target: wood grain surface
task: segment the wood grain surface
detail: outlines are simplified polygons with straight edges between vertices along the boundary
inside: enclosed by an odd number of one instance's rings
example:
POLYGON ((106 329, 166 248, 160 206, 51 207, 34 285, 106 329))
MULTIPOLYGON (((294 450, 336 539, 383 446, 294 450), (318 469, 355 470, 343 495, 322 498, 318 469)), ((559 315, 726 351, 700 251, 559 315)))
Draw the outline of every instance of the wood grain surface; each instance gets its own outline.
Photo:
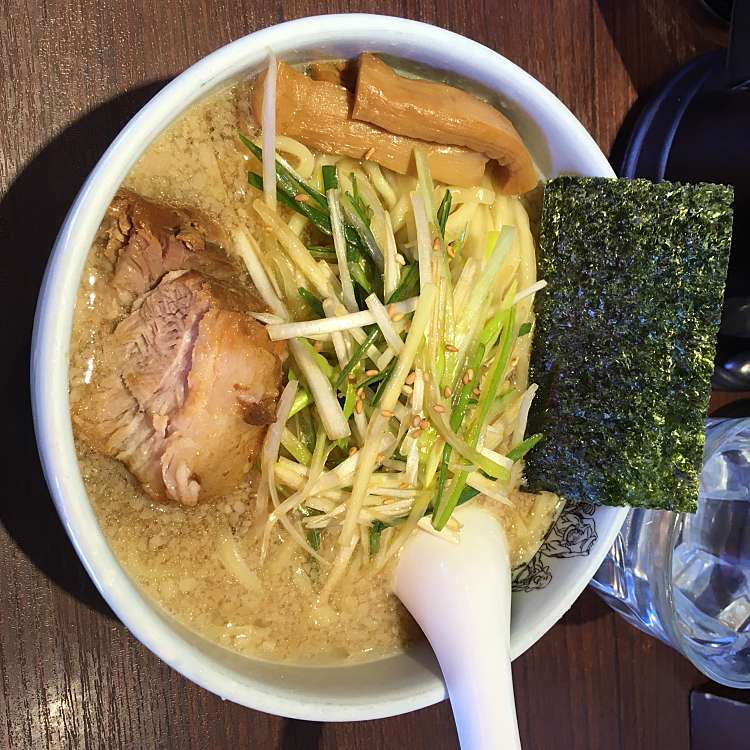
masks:
MULTIPOLYGON (((168 79, 205 54, 246 33, 286 19, 332 11, 369 11, 412 17, 451 29, 496 49, 529 71, 561 98, 607 152, 635 99, 682 62, 715 45, 720 37, 691 0, 385 0, 378 3, 300 0, 216 0, 0 0, 0 233, 5 414, 0 524, 0 748, 135 748, 278 749, 399 748, 439 750, 458 747, 448 704, 385 721, 329 725, 284 720, 228 704, 183 679, 140 645, 112 615, 87 578, 53 510, 36 455, 28 394, 29 339, 37 290, 48 253, 66 211, 86 175, 118 130, 168 79)), ((685 660, 616 617, 589 591, 546 637, 514 664, 520 726, 525 749, 685 750, 689 745, 688 696, 690 687, 705 681, 685 660)))

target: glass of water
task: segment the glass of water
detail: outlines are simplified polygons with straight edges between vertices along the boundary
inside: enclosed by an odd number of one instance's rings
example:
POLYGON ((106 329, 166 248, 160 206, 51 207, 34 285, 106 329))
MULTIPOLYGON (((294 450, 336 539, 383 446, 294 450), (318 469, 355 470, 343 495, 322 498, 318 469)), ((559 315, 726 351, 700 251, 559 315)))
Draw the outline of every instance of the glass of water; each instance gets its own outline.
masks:
POLYGON ((750 687, 750 419, 709 419, 706 423, 706 440, 698 510, 694 515, 636 509, 631 511, 616 541, 591 584, 613 608, 633 624, 683 653, 700 671, 717 682, 734 687, 750 687))

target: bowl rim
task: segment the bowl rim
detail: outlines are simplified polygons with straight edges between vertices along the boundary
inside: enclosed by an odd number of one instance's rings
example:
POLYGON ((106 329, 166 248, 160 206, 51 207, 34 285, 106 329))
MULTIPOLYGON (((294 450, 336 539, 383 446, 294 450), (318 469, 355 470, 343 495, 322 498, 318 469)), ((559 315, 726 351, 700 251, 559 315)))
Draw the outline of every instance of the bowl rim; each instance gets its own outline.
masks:
MULTIPOLYGON (((73 306, 86 254, 106 208, 128 170, 156 135, 192 103, 215 85, 248 67, 249 57, 263 58, 268 48, 288 50, 295 40, 343 38, 360 33, 362 23, 374 37, 403 34, 419 38, 419 45, 450 46, 454 53, 473 55, 488 64, 499 66, 528 90, 530 99, 541 102, 575 136, 576 145, 602 176, 615 176, 605 156, 573 114, 547 89, 533 77, 495 51, 458 34, 423 22, 381 15, 355 13, 320 15, 296 19, 252 32, 199 59, 160 90, 122 129, 87 178, 67 215, 51 253, 39 293, 32 339, 31 366, 32 409, 38 449, 47 483, 65 529, 79 557, 102 596, 131 633, 153 653, 190 680, 221 697, 254 709, 292 718, 323 721, 344 721, 380 718, 423 708, 446 698, 445 686, 439 683, 406 698, 364 701, 359 705, 336 706, 330 703, 291 699, 236 680, 229 671, 202 657, 146 605, 107 545, 85 491, 75 453, 68 401, 68 351, 73 306)), ((532 645, 567 611, 591 579, 614 540, 627 513, 626 507, 609 512, 609 525, 592 554, 577 561, 575 581, 550 612, 512 644, 513 659, 532 645)))

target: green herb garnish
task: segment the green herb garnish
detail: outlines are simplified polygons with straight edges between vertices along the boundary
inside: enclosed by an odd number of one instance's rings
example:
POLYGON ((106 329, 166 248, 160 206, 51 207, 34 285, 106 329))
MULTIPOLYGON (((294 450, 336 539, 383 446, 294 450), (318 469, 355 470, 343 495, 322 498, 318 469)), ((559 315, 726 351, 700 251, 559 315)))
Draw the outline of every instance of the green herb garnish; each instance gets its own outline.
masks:
POLYGON ((382 370, 372 375, 365 378, 361 381, 356 384, 355 389, 363 388, 373 384, 378 383, 389 376, 390 371, 387 367, 382 370))
POLYGON ((349 360, 340 373, 335 384, 337 389, 341 389, 346 382, 350 373, 357 367, 367 351, 374 343, 380 331, 376 325, 369 332, 367 336, 354 352, 349 360))
POLYGON ((452 201, 452 196, 450 190, 446 189, 444 196, 437 212, 438 227, 441 235, 444 239, 447 222, 450 212, 452 201))
POLYGON ((317 245, 308 245, 307 248, 314 259, 319 260, 325 260, 332 263, 338 262, 335 250, 333 247, 317 245))
POLYGON ((379 403, 387 384, 390 379, 396 363, 395 358, 378 374, 381 375, 379 385, 374 395, 372 402, 373 407, 376 407, 379 403))
POLYGON ((322 301, 304 287, 299 287, 298 291, 301 297, 308 307, 317 318, 324 318, 325 316, 322 301))
MULTIPOLYGON (((328 205, 326 197, 314 188, 296 176, 277 159, 275 161, 276 168, 277 184, 280 189, 293 197, 303 193, 309 195, 319 206, 327 211, 328 205)), ((258 160, 262 162, 262 149, 241 133, 238 135, 243 144, 255 155, 258 160)), ((262 188, 262 177, 261 179, 261 190, 262 188)))
POLYGON ((324 190, 326 193, 331 189, 338 189, 338 179, 335 165, 324 165, 322 168, 322 178, 324 190))
POLYGON ((388 525, 376 519, 369 528, 369 552, 371 556, 379 552, 380 548, 380 540, 382 532, 388 525))
MULTIPOLYGON (((515 308, 501 310, 502 319, 501 324, 502 333, 498 342, 495 355, 481 393, 472 422, 467 431, 466 441, 471 448, 476 448, 479 436, 507 367, 515 340, 515 308)), ((433 526, 439 530, 445 526, 457 504, 465 487, 468 471, 459 471, 454 476, 447 494, 440 498, 436 498, 432 521, 433 526)), ((490 320, 479 340, 494 335, 494 320, 490 320)))
POLYGON ((507 457, 508 458, 514 461, 520 460, 522 458, 544 437, 540 434, 536 434, 526 438, 508 452, 507 457))
POLYGON ((418 263, 412 263, 405 267, 401 275, 399 283, 387 301, 387 304, 403 301, 413 296, 418 292, 419 280, 419 274, 418 263))
POLYGON ((357 180, 356 176, 353 172, 351 175, 352 187, 352 193, 346 193, 346 195, 357 214, 365 225, 369 228, 371 223, 371 219, 368 207, 358 190, 357 180))

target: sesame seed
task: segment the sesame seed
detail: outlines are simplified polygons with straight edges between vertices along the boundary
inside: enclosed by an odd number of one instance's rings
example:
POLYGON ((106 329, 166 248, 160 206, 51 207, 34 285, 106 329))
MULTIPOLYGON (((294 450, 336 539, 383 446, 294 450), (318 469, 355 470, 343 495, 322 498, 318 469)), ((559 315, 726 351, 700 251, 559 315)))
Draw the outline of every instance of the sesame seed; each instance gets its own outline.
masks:
POLYGON ((455 353, 459 351, 459 349, 453 345, 451 344, 446 344, 445 346, 445 350, 449 352, 455 353))
POLYGON ((430 425, 430 423, 428 419, 423 419, 420 420, 419 428, 423 429, 427 429, 430 425))
POLYGON ((404 319, 405 315, 405 313, 400 313, 400 312, 391 316, 394 322, 398 322, 404 319))
POLYGON ((383 504, 386 505, 392 504, 396 502, 396 499, 392 497, 387 497, 383 499, 383 504))
MULTIPOLYGON (((403 256, 399 253, 397 253, 395 257, 396 262, 401 266, 405 266, 406 262, 403 256)), ((269 231, 271 231, 270 228, 269 231)))
POLYGON ((355 403, 355 411, 357 414, 361 414, 363 410, 363 401, 359 398, 355 403))
POLYGON ((468 372, 465 372, 462 378, 462 381, 464 385, 468 385, 470 383, 471 379, 468 372))
POLYGON ((380 373, 378 369, 369 369, 365 371, 365 375, 368 377, 372 377, 380 373))
POLYGON ((405 382, 408 385, 413 385, 415 381, 416 377, 416 373, 417 372, 413 371, 406 377, 405 382))
POLYGON ((356 392, 356 396, 360 399, 362 399, 364 396, 364 389, 363 387, 359 387, 356 392))
POLYGON ((356 377, 354 373, 350 371, 347 377, 347 378, 349 382, 354 382, 356 379, 356 377))
POLYGON ((467 382, 471 382, 474 378, 475 373, 474 372, 473 368, 469 368, 466 373, 466 375, 468 378, 467 382))
POLYGON ((401 482, 399 486, 402 489, 406 489, 411 487, 412 485, 408 482, 401 482))
POLYGON ((315 351, 319 353, 321 351, 322 347, 322 342, 318 341, 315 341, 313 347, 315 351))
POLYGON ((395 414, 390 410, 384 409, 382 410, 381 411, 381 415, 386 418, 391 418, 395 414))
POLYGON ((309 196, 305 193, 301 193, 295 196, 295 200, 302 203, 307 203, 309 200, 309 196))
POLYGON ((436 412, 441 413, 445 413, 447 410, 445 406, 441 404, 435 404, 434 409, 436 412))
POLYGON ((412 419, 411 423, 412 427, 416 428, 420 426, 421 420, 420 416, 419 414, 415 414, 412 419))
POLYGON ((436 237, 433 242, 432 246, 432 250, 436 252, 440 249, 440 242, 439 238, 436 237))
POLYGON ((386 456, 382 453, 379 453, 376 458, 376 460, 378 463, 382 463, 384 461, 385 457, 386 456))
POLYGON ((396 314, 396 309, 395 304, 389 304, 387 307, 387 312, 389 316, 389 317, 393 318, 394 314, 396 314))
POLYGON ((402 392, 407 395, 411 395, 413 393, 413 389, 412 387, 408 385, 404 385, 402 388, 402 392))
POLYGON ((455 251, 453 243, 449 243, 447 247, 447 253, 450 258, 455 258, 455 251))
POLYGON ((350 457, 354 455, 358 452, 358 448, 355 446, 353 446, 349 449, 348 454, 350 457))
POLYGON ((419 429, 415 429, 417 430, 413 430, 411 434, 412 438, 416 440, 417 439, 421 436, 423 430, 419 429))
POLYGON ((481 395, 481 392, 479 388, 477 387, 472 390, 472 394, 477 397, 481 395))
POLYGON ((422 376, 425 383, 431 382, 430 381, 430 379, 431 377, 429 372, 426 371, 422 373, 422 376))
POLYGON ((443 392, 444 397, 449 399, 452 395, 452 390, 449 386, 445 386, 443 392))

